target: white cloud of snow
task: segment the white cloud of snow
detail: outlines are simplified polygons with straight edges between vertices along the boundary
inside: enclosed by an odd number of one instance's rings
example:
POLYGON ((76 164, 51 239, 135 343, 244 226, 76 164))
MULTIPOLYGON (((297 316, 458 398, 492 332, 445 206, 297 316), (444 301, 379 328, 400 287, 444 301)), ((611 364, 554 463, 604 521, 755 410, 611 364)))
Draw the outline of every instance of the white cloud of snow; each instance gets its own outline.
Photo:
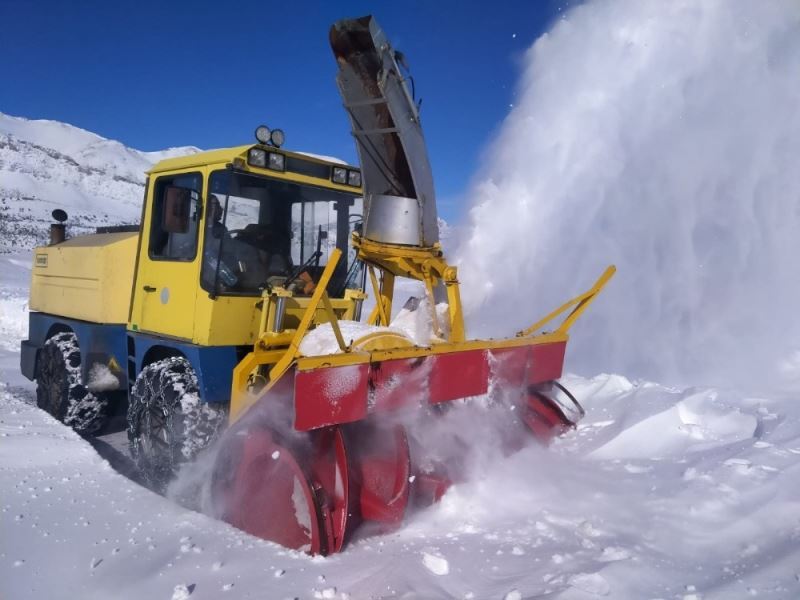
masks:
POLYGON ((780 365, 800 347, 800 324, 794 315, 800 296, 795 258, 800 248, 800 184, 796 164, 800 149, 800 3, 779 0, 765 3, 691 0, 597 1, 576 8, 530 48, 514 107, 488 153, 489 165, 474 184, 474 203, 458 253, 471 334, 508 335, 589 286, 609 262, 618 265, 618 275, 575 328, 567 363, 585 372, 608 370, 664 381, 765 386, 781 385, 780 365))

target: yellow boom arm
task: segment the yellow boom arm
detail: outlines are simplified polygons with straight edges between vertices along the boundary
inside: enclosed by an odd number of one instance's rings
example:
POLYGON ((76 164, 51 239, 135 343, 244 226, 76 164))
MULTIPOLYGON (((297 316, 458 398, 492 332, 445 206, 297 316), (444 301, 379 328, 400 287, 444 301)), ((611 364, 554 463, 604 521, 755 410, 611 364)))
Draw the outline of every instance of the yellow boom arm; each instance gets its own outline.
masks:
POLYGON ((616 267, 612 264, 603 273, 588 291, 570 300, 535 323, 524 330, 517 333, 517 337, 526 337, 540 330, 547 324, 573 306, 575 307, 557 328, 555 331, 561 333, 566 333, 613 276, 616 271, 616 267))

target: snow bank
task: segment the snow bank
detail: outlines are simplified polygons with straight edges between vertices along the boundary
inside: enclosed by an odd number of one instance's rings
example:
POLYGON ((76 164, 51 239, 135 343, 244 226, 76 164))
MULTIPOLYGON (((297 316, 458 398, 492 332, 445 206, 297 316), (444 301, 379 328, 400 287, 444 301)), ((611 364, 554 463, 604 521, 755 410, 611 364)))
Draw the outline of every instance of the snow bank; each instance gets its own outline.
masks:
POLYGON ((468 229, 458 252, 471 333, 485 335, 511 334, 590 285, 608 263, 616 263, 620 272, 575 329, 568 364, 590 374, 605 369, 661 381, 776 387, 788 378, 796 386, 799 373, 800 320, 795 315, 800 299, 800 280, 797 276, 800 183, 795 166, 800 149, 800 4, 791 0, 762 3, 682 0, 594 1, 574 8, 529 50, 515 105, 487 154, 489 166, 475 181, 468 229))

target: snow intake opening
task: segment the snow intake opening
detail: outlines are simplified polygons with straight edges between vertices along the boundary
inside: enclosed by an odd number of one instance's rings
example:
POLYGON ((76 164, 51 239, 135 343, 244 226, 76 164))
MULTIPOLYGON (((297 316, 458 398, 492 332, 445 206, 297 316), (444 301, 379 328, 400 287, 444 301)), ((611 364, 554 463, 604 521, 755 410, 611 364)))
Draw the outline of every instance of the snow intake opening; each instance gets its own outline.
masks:
POLYGON ((567 368, 587 373, 616 372, 663 382, 745 386, 754 389, 784 388, 800 383, 800 321, 794 315, 800 300, 800 280, 797 276, 800 182, 795 164, 800 153, 800 5, 789 0, 761 3, 692 0, 625 2, 601 0, 576 7, 528 50, 515 104, 487 154, 488 166, 473 183, 471 211, 457 253, 471 336, 511 334, 588 286, 612 262, 619 273, 573 330, 567 368))

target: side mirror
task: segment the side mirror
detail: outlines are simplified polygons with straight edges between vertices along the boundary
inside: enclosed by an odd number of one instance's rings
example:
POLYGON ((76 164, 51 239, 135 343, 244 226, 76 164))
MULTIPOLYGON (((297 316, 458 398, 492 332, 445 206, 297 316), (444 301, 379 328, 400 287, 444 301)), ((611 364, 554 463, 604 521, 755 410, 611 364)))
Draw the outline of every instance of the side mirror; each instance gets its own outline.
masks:
POLYGON ((189 229, 189 219, 191 200, 191 189, 183 188, 172 186, 166 186, 165 191, 162 219, 162 230, 168 233, 186 233, 189 229))

